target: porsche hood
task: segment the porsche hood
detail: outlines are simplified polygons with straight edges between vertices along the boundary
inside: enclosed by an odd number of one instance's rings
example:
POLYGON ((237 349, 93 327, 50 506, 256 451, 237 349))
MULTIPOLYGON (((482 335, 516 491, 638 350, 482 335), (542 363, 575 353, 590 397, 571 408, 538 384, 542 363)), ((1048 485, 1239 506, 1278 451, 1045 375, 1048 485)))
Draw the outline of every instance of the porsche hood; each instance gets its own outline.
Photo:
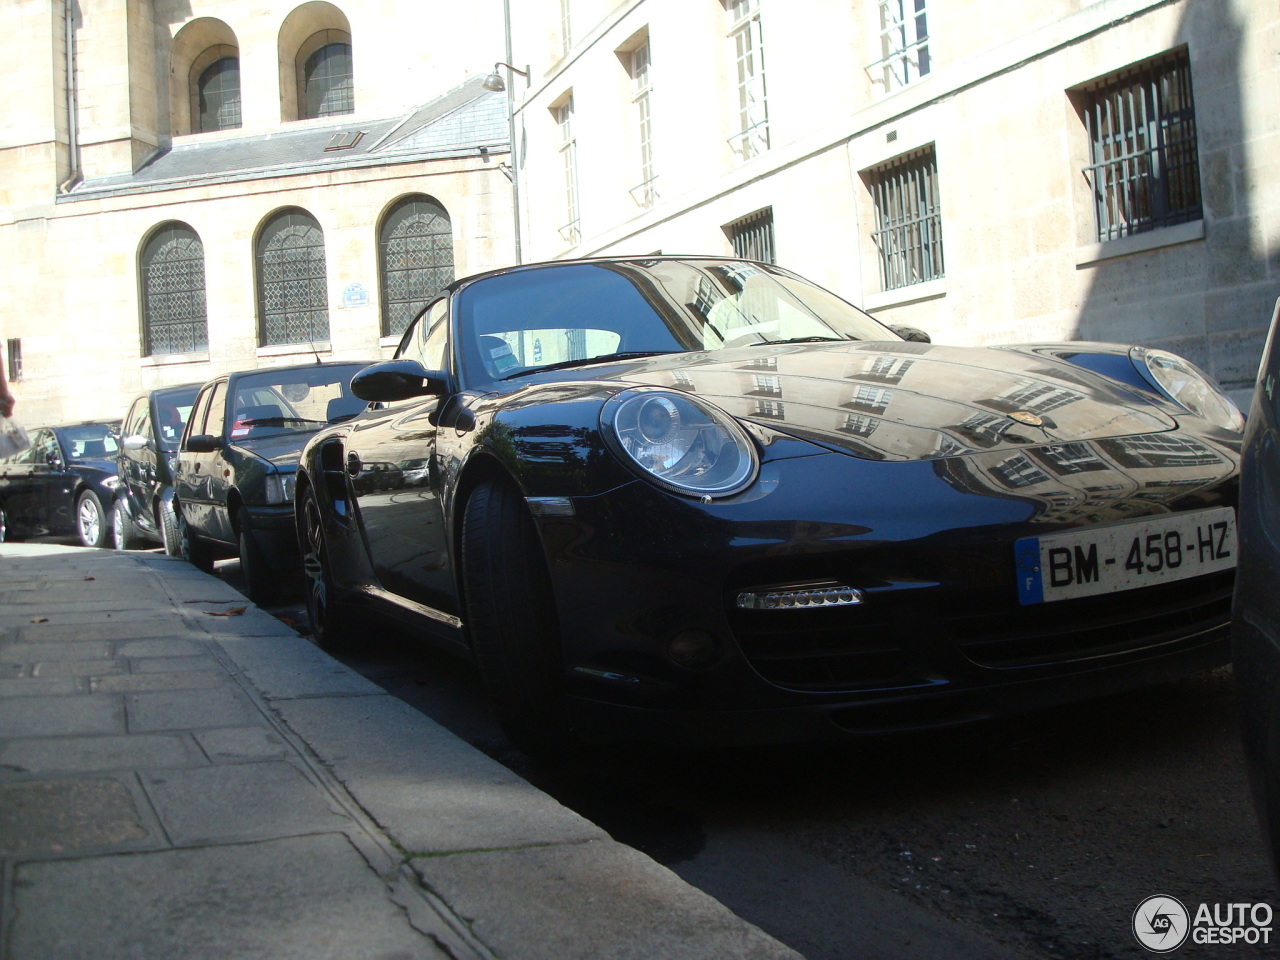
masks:
POLYGON ((864 459, 896 461, 923 460, 1044 445, 1054 445, 1163 432, 1178 426, 1172 418, 1125 386, 1063 361, 1018 348, 963 348, 904 342, 806 344, 740 349, 651 360, 630 368, 616 378, 629 383, 665 386, 698 394, 733 416, 864 459))

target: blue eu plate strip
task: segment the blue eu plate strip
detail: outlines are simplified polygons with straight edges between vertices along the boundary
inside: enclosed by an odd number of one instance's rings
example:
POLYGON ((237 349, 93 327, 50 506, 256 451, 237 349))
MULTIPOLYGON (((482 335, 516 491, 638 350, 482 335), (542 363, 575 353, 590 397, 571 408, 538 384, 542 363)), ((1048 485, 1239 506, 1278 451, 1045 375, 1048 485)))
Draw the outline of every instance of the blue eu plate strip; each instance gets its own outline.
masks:
POLYGON ((1040 565, 1039 537, 1022 538, 1015 542, 1015 564, 1020 604, 1025 605, 1043 603, 1043 592, 1040 565))

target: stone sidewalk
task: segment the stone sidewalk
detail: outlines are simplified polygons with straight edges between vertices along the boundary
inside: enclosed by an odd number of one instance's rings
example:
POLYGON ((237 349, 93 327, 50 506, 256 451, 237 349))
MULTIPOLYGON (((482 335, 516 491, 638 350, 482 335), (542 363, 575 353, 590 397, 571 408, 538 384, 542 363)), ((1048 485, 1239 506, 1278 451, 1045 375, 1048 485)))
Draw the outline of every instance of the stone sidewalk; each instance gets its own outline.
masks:
POLYGON ((218 580, 161 554, 0 543, 0 960, 176 960, 182 958, 505 960, 798 958, 789 950, 639 852, 624 845, 323 652, 218 580))

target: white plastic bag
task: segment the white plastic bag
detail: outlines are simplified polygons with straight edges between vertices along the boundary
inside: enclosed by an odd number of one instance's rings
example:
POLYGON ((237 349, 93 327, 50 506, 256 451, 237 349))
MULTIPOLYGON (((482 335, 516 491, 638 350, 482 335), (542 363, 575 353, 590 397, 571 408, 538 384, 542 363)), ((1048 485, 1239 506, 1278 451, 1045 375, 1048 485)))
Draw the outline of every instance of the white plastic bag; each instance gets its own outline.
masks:
POLYGON ((26 431, 21 425, 11 418, 0 417, 0 457, 8 457, 27 449, 30 445, 30 440, 26 431))

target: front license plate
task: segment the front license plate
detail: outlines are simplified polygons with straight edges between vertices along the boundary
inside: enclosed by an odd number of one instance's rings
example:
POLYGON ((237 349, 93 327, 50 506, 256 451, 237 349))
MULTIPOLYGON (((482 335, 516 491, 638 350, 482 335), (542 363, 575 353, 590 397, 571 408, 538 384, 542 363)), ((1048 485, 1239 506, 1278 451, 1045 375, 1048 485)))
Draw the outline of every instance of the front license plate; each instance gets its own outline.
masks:
POLYGON ((1128 590, 1234 568, 1236 564, 1236 525, 1234 508, 1227 507, 1166 516, 1145 518, 1038 537, 1023 538, 1014 543, 1020 604, 1025 605, 1128 590))

